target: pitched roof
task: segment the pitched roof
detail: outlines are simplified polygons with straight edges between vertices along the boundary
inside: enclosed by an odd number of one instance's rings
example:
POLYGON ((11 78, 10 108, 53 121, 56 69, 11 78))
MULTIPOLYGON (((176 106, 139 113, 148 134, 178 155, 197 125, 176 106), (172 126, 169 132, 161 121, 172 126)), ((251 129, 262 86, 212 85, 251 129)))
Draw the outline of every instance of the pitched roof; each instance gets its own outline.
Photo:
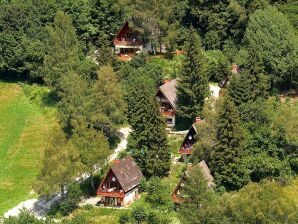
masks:
POLYGON ((174 79, 160 86, 159 89, 168 100, 173 107, 174 108, 176 108, 176 104, 177 98, 176 91, 177 79, 174 79))
POLYGON ((111 169, 125 192, 126 192, 132 189, 138 185, 143 177, 143 175, 139 168, 132 158, 130 156, 120 160, 111 167, 111 169))
POLYGON ((206 160, 202 160, 202 161, 198 163, 198 167, 199 166, 201 171, 207 182, 208 187, 211 187, 215 185, 214 181, 214 177, 211 174, 210 170, 207 165, 205 161, 206 160))

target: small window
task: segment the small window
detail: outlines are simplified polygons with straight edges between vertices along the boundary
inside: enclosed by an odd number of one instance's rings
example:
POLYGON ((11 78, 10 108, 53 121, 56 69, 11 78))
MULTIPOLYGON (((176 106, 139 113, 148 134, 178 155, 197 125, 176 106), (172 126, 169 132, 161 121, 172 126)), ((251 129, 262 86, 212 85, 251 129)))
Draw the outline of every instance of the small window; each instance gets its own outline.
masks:
POLYGON ((172 124, 173 122, 173 120, 171 118, 167 118, 166 121, 167 124, 172 124))

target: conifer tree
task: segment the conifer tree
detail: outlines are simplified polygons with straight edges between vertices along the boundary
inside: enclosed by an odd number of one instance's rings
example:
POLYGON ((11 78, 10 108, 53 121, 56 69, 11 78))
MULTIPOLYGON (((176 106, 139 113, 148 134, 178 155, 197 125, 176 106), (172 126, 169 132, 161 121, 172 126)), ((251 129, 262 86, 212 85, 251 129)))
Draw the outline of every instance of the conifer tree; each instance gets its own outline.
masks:
POLYGON ((181 190, 181 194, 186 196, 186 201, 182 203, 179 211, 181 220, 184 223, 192 223, 196 224, 202 223, 202 220, 206 211, 215 198, 214 192, 208 188, 207 182, 204 176, 198 166, 195 166, 187 173, 186 180, 182 189, 181 190))
POLYGON ((60 89, 60 78, 65 75, 72 71, 75 71, 78 66, 80 62, 79 55, 79 47, 78 42, 76 36, 76 31, 72 24, 72 20, 68 15, 61 11, 58 11, 55 17, 55 20, 53 26, 46 26, 49 36, 49 41, 47 45, 47 53, 44 58, 44 64, 45 80, 48 85, 52 88, 53 92, 57 93, 60 89))
POLYGON ((252 100, 252 95, 251 81, 249 76, 250 75, 245 72, 246 73, 237 74, 233 74, 231 78, 230 83, 228 87, 228 92, 231 98, 236 106, 239 106, 252 100))
POLYGON ((155 96, 153 87, 154 85, 153 81, 147 78, 141 77, 134 78, 134 80, 128 90, 127 100, 128 102, 128 119, 133 131, 129 139, 128 146, 132 151, 134 158, 144 173, 147 177, 156 176, 163 176, 168 173, 170 166, 170 153, 167 146, 167 140, 165 128, 165 121, 160 112, 155 96))
POLYGON ((83 123, 75 129, 74 134, 72 137, 72 141, 76 147, 79 152, 81 161, 83 166, 83 169, 90 174, 91 186, 93 191, 95 192, 95 188, 93 174, 95 170, 95 166, 102 165, 105 161, 110 153, 110 152, 107 140, 103 133, 100 131, 95 130, 91 127, 88 127, 88 125, 83 123))
POLYGON ((201 46, 200 40, 198 35, 196 31, 191 27, 188 39, 185 45, 186 56, 182 67, 182 71, 179 77, 177 88, 177 99, 178 97, 177 112, 178 116, 183 123, 188 127, 192 122, 196 116, 200 116, 201 111, 204 103, 204 99, 208 96, 209 87, 208 86, 208 79, 206 73, 206 64, 201 46))
POLYGON ((243 154, 242 148, 243 134, 242 129, 240 125, 240 120, 237 108, 231 98, 227 93, 221 105, 217 125, 216 144, 211 155, 211 160, 212 170, 215 174, 215 178, 219 184, 223 186, 227 189, 231 190, 240 188, 247 180, 246 174, 244 169, 240 165, 240 160, 243 154))
POLYGON ((65 187, 69 185, 74 179, 76 175, 78 175, 81 168, 81 165, 78 151, 76 150, 70 142, 68 142, 62 130, 59 126, 53 128, 48 145, 46 147, 44 157, 42 163, 42 167, 41 172, 38 177, 36 183, 34 187, 39 195, 46 195, 48 196, 54 194, 60 190, 62 199, 66 198, 65 197, 65 187))
POLYGON ((96 57, 97 62, 100 67, 103 66, 108 66, 106 65, 112 66, 115 64, 116 60, 115 55, 110 45, 110 43, 108 37, 105 33, 101 32, 100 31, 99 38, 97 41, 98 48, 97 52, 96 57))
POLYGON ((244 70, 249 76, 251 88, 251 97, 254 101, 255 100, 259 97, 267 97, 268 95, 268 91, 270 86, 269 83, 269 76, 264 73, 264 67, 262 63, 262 61, 259 55, 256 50, 252 47, 248 49, 248 53, 249 55, 247 63, 244 66, 244 70))

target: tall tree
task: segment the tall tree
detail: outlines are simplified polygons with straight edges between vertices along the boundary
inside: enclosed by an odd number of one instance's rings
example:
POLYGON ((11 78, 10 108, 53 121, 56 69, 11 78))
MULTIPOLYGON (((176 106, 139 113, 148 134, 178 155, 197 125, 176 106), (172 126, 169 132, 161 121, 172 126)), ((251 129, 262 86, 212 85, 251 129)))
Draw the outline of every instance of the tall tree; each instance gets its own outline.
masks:
POLYGON ((66 198, 65 197, 65 189, 74 179, 76 175, 78 175, 81 168, 81 165, 78 151, 76 150, 70 142, 68 142, 62 130, 58 125, 53 130, 48 143, 45 150, 44 157, 42 163, 42 168, 36 183, 34 187, 39 195, 50 195, 54 194, 60 190, 62 199, 66 198))
POLYGON ((104 164, 105 161, 110 153, 110 152, 107 140, 103 133, 92 128, 87 126, 86 124, 82 124, 76 128, 73 137, 72 135, 72 140, 74 144, 79 152, 81 161, 83 165, 83 169, 90 174, 91 186, 94 193, 95 191, 95 187, 94 183, 93 172, 95 171, 95 167, 97 167, 104 164))
POLYGON ((228 190, 239 189, 242 185, 248 181, 246 172, 245 174, 245 169, 241 167, 240 160, 243 155, 242 147, 243 137, 243 133, 242 129, 240 125, 240 120, 237 109, 235 105, 230 96, 227 93, 222 102, 218 117, 216 139, 217 144, 214 149, 211 155, 211 160, 212 170, 215 174, 215 178, 219 184, 223 186, 228 190))
POLYGON ((115 54, 114 54, 113 50, 110 45, 110 40, 109 42, 108 37, 105 33, 101 32, 100 31, 99 37, 96 44, 98 47, 96 54, 96 60, 99 66, 108 66, 106 65, 112 66, 115 64, 116 60, 115 54))
POLYGON ((89 115, 90 123, 99 130, 103 130, 104 127, 108 126, 111 134, 114 134, 117 126, 123 124, 125 117, 126 105, 124 99, 124 92, 121 85, 119 84, 116 76, 114 72, 112 67, 106 66, 99 69, 97 73, 98 77, 94 84, 91 86, 90 93, 88 99, 89 102, 86 110, 89 115))
POLYGON ((209 91, 208 80, 206 73, 206 65, 199 37, 195 30, 192 27, 190 30, 189 36, 185 45, 186 55, 185 59, 183 63, 182 71, 179 77, 177 87, 177 96, 178 100, 177 107, 177 111, 178 117, 184 122, 187 128, 192 122, 196 116, 200 116, 204 102, 204 99, 209 95, 209 91))
POLYGON ((274 7, 267 7, 266 9, 257 11, 251 16, 246 30, 244 39, 247 44, 255 49, 258 49, 258 53, 262 59, 267 74, 271 74, 271 79, 275 85, 282 85, 289 87, 293 80, 297 80, 297 73, 295 73, 297 66, 298 38, 292 25, 286 17, 274 7))
POLYGON ((214 192, 210 189, 208 189, 207 182, 200 169, 198 166, 195 166, 187 173, 186 180, 181 190, 181 194, 186 196, 186 201, 182 203, 179 212, 182 223, 190 223, 197 224, 204 223, 204 219, 207 213, 206 211, 209 207, 215 200, 215 196, 214 192))
POLYGON ((60 89, 60 80, 63 76, 68 74, 68 73, 77 69, 79 62, 79 47, 78 42, 76 36, 76 31, 72 24, 71 18, 66 14, 64 12, 58 11, 55 17, 54 25, 47 26, 47 30, 49 35, 49 41, 47 45, 47 53, 44 59, 44 66, 45 80, 47 84, 51 87, 53 91, 57 93, 60 89))
POLYGON ((159 107, 155 98, 153 81, 145 77, 138 76, 131 81, 128 91, 127 99, 128 103, 128 120, 133 130, 129 138, 129 143, 128 147, 132 150, 133 156, 145 175, 149 177, 154 175, 159 176, 163 176, 168 173, 170 166, 170 153, 167 144, 167 140, 165 128, 165 121, 161 114, 160 115, 159 107))

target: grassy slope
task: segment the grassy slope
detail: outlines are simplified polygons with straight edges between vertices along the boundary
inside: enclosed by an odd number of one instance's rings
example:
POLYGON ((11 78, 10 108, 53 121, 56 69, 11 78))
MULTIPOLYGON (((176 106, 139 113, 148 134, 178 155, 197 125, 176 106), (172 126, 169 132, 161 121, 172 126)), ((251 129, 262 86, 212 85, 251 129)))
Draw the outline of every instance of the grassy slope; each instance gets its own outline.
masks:
POLYGON ((21 86, 17 84, 6 83, 0 82, 0 171, 0 215, 9 209, 13 207, 22 201, 35 196, 32 190, 32 185, 39 170, 42 153, 46 143, 46 138, 51 127, 55 120, 55 109, 42 106, 39 98, 33 99, 29 99, 35 97, 30 93, 36 92, 35 96, 39 94, 46 95, 48 90, 44 87, 30 86, 21 86), (26 89, 26 95, 24 89, 26 89))

